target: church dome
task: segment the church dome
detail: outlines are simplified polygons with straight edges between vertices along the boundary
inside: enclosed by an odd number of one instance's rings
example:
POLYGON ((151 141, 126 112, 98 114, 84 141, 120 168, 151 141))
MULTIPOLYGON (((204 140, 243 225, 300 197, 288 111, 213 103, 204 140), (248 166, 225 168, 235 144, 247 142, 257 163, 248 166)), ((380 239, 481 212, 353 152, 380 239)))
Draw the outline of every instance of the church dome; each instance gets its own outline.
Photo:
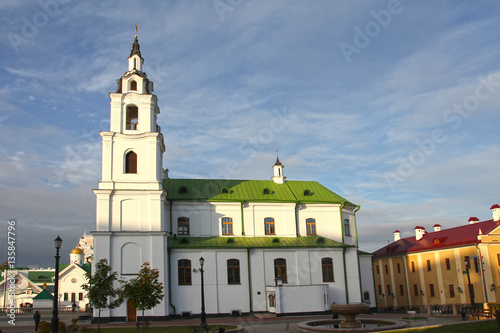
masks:
POLYGON ((84 254, 83 250, 77 247, 71 251, 70 254, 84 254))

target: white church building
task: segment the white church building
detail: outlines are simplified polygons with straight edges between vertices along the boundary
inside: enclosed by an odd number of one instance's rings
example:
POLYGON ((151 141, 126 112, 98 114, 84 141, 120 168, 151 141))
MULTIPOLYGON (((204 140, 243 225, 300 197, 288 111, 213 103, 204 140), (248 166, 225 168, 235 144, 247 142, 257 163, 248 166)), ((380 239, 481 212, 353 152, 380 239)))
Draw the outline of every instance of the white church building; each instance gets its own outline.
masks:
MULTIPOLYGON (((143 60, 136 35, 128 62, 128 70, 118 81, 118 90, 111 94, 110 130, 100 133, 102 140, 102 178, 96 191, 96 230, 92 232, 94 239, 94 264, 105 257, 115 271, 124 279, 136 277, 144 261, 159 270, 165 296, 163 302, 145 314, 155 319, 164 319, 171 316, 199 315, 201 311, 201 276, 199 258, 204 257, 204 282, 206 314, 211 315, 264 312, 280 315, 298 313, 320 313, 328 310, 331 303, 358 303, 373 296, 373 286, 362 287, 355 212, 360 208, 315 181, 300 181, 286 180, 283 165, 277 157, 270 180, 182 179, 170 179, 162 164, 165 147, 157 116, 160 112, 152 83, 143 71, 143 60)), ((128 301, 119 307, 102 313, 109 320, 135 320, 137 313, 128 301)))

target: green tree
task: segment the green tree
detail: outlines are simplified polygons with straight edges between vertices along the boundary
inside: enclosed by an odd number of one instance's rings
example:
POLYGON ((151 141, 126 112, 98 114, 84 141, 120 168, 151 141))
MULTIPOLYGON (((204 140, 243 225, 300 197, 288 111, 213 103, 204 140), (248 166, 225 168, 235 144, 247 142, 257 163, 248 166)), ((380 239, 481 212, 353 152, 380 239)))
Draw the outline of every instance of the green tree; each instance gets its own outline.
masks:
POLYGON ((128 298, 134 307, 142 312, 142 322, 143 320, 142 330, 144 333, 144 327, 148 325, 144 320, 144 311, 154 308, 156 305, 160 304, 164 296, 163 291, 163 283, 159 282, 159 273, 158 269, 153 269, 148 266, 151 265, 147 262, 142 265, 138 276, 135 278, 127 282, 123 280, 123 293, 126 298, 128 298))
POLYGON ((87 292, 86 295, 92 308, 98 309, 98 332, 100 332, 100 322, 101 310, 106 309, 110 309, 118 307, 123 302, 123 298, 119 289, 112 287, 117 279, 117 272, 111 272, 111 268, 108 264, 106 259, 101 259, 95 266, 95 270, 93 276, 90 272, 86 273, 87 283, 82 285, 82 288, 87 292), (114 301, 110 301, 110 297, 114 297, 114 301))

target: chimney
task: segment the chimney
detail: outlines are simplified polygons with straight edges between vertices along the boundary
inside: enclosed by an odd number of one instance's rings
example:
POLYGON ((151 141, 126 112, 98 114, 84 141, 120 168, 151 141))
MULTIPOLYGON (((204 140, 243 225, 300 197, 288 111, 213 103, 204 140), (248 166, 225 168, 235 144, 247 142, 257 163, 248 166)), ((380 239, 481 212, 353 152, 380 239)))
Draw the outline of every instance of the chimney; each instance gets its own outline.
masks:
POLYGON ((493 221, 498 222, 500 221, 500 206, 498 204, 494 204, 490 209, 492 210, 493 220, 493 221))
POLYGON ((400 231, 398 230, 396 230, 393 232, 394 236, 394 241, 397 241, 401 239, 400 235, 400 231))
POLYGON ((434 232, 437 232, 441 230, 441 226, 440 224, 436 224, 432 227, 434 228, 434 232))
POLYGON ((414 228, 416 236, 416 240, 418 241, 423 238, 424 234, 426 233, 425 228, 424 228, 420 226, 417 226, 414 228))
POLYGON ((469 221, 469 224, 474 224, 478 222, 480 220, 476 217, 470 217, 468 221, 469 221))

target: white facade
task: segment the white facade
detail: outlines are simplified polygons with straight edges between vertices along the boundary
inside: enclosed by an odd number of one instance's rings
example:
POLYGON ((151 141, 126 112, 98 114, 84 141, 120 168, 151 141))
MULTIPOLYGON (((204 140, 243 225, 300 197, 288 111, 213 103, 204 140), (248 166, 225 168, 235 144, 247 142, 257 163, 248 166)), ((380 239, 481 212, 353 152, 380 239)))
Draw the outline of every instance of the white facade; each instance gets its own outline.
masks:
MULTIPOLYGON (((142 71, 143 62, 136 37, 128 63, 128 70, 118 82, 117 92, 111 94, 110 131, 102 132, 102 178, 96 191, 96 231, 92 232, 94 239, 94 263, 105 257, 116 272, 126 279, 135 277, 144 261, 159 270, 165 296, 163 302, 144 315, 160 319, 173 315, 200 314, 201 275, 199 257, 205 258, 204 272, 206 309, 207 314, 219 314, 259 312, 288 313, 319 312, 327 311, 332 302, 341 303, 360 302, 362 298, 355 213, 360 208, 315 182, 287 181, 278 158, 273 168, 273 178, 267 181, 163 179, 162 157, 165 149, 160 128, 156 122, 159 111, 156 96, 152 94, 152 83, 142 71)), ((120 307, 104 313, 112 320, 136 317, 125 301, 120 307)))

